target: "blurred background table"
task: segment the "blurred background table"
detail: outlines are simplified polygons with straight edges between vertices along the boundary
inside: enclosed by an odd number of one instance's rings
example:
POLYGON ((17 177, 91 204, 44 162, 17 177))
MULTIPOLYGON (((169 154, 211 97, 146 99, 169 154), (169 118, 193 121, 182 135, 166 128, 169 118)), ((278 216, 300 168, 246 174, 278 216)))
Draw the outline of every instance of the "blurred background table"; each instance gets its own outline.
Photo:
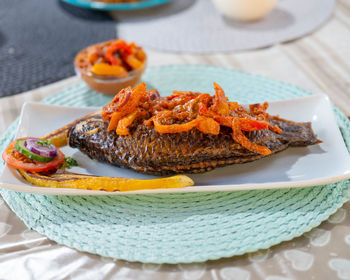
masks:
MULTIPOLYGON (((83 253, 55 243, 27 228, 8 207, 0 197, 0 279, 226 279, 267 279, 271 280, 302 279, 350 279, 350 202, 346 203, 338 212, 320 226, 303 236, 268 249, 247 255, 198 264, 176 265, 161 265, 130 263, 83 253)), ((149 60, 149 66, 168 64, 209 64, 246 71, 289 82, 314 92, 324 91, 338 108, 350 117, 350 0, 340 0, 337 4, 333 17, 323 26, 312 34, 298 40, 258 50, 235 53, 221 53, 206 55, 174 54, 146 49, 149 60)), ((57 92, 70 85, 80 81, 75 76, 49 85, 10 97, 0 98, 0 132, 3 133, 19 114, 23 103, 29 101, 38 101, 57 92)))

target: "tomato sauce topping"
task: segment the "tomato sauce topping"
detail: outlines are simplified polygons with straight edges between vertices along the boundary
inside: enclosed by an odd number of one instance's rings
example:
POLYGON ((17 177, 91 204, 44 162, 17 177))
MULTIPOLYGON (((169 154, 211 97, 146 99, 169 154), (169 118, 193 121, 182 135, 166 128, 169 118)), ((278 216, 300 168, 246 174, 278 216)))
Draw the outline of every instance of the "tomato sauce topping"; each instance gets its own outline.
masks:
POLYGON ((172 95, 161 98, 157 90, 147 91, 145 83, 141 83, 133 89, 129 87, 122 90, 115 96, 111 102, 102 108, 102 116, 104 120, 109 122, 108 131, 115 130, 118 135, 129 135, 128 127, 136 120, 142 120, 146 125, 151 126, 159 133, 176 133, 187 132, 193 129, 197 129, 201 132, 216 135, 220 133, 220 126, 231 127, 233 139, 243 147, 258 154, 265 155, 271 154, 271 150, 265 147, 256 144, 250 141, 243 132, 255 131, 265 129, 281 134, 282 130, 277 126, 269 123, 269 115, 266 111, 268 107, 268 103, 250 105, 248 110, 236 102, 229 102, 223 90, 218 84, 214 83, 214 97, 207 93, 203 93, 187 91, 173 91, 172 95))

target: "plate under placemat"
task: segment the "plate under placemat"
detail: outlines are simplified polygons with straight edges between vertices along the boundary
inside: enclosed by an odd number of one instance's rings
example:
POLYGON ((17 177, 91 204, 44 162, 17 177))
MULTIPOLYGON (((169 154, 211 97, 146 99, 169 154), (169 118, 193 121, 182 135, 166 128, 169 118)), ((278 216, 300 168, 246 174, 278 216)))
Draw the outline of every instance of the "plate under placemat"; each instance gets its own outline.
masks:
MULTIPOLYGON (((159 263, 175 263, 196 262, 243 254, 271 246, 298 236, 318 225, 338 209, 350 196, 350 181, 344 181, 328 185, 296 189, 266 190, 202 193, 136 195, 88 197, 84 196, 52 196, 28 194, 1 189, 1 194, 13 211, 31 228, 57 242, 83 251, 124 260, 159 263)), ((267 100, 289 99, 311 93, 289 84, 241 72, 221 68, 201 66, 166 66, 148 69, 144 77, 145 82, 166 93, 175 88, 211 92, 211 81, 216 81, 233 92, 236 100, 243 103, 256 102, 267 100)), ((100 106, 106 103, 108 98, 92 92, 83 84, 77 84, 47 99, 46 103, 62 105, 87 106, 100 106)), ((350 121, 336 109, 337 121, 348 148, 350 143, 350 121)), ((1 138, 1 151, 12 140, 18 123, 14 123, 1 138)))

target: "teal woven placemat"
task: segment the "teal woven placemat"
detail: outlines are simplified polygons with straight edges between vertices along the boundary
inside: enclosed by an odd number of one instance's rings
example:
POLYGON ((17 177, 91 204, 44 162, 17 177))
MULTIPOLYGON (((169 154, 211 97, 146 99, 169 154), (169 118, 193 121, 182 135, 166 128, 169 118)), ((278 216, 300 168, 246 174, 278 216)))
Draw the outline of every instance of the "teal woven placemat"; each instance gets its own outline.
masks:
MULTIPOLYGON (((57 242, 80 250, 124 260, 159 263, 174 263, 197 262, 242 254, 265 248, 296 237, 318 225, 338 209, 350 196, 350 180, 328 185, 307 188, 226 192, 143 195, 103 196, 51 196, 27 194, 1 189, 1 194, 13 211, 31 228, 57 242)), ((245 103, 268 100, 287 99, 312 94, 292 85, 250 74, 220 68, 204 66, 167 66, 151 68, 145 73, 144 80, 151 86, 156 87, 165 95, 174 89, 183 90, 195 90, 212 92, 212 82, 216 81, 225 89, 230 99, 245 103)), ((46 103, 76 106, 100 106, 108 102, 108 98, 92 92, 81 82, 45 100, 46 103)), ((335 109, 338 124, 348 147, 350 146, 350 121, 341 113, 335 109)), ((0 151, 13 139, 17 124, 13 123, 0 140, 0 151)))

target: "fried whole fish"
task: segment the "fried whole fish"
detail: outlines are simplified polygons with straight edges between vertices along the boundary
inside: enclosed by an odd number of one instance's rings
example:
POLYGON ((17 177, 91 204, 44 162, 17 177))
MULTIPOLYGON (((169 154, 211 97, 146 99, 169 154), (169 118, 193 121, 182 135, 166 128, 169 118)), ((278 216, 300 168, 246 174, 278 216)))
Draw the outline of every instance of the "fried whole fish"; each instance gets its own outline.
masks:
MULTIPOLYGON (((227 127, 222 127, 218 135, 204 133, 196 129, 192 129, 188 132, 174 133, 160 133, 139 121, 135 122, 129 128, 129 135, 118 135, 115 130, 107 131, 109 123, 103 120, 101 113, 79 120, 70 130, 68 136, 70 146, 79 150, 94 159, 121 167, 130 168, 140 172, 151 174, 192 173, 206 172, 217 167, 238 163, 254 161, 266 156, 246 149, 236 142, 232 137, 232 130, 227 127)), ((291 146, 306 146, 320 143, 312 130, 310 122, 298 123, 281 119, 277 117, 270 117, 270 123, 277 126, 282 130, 281 134, 265 129, 247 132, 243 133, 250 141, 266 147, 271 150, 271 154, 284 150, 291 146)))

